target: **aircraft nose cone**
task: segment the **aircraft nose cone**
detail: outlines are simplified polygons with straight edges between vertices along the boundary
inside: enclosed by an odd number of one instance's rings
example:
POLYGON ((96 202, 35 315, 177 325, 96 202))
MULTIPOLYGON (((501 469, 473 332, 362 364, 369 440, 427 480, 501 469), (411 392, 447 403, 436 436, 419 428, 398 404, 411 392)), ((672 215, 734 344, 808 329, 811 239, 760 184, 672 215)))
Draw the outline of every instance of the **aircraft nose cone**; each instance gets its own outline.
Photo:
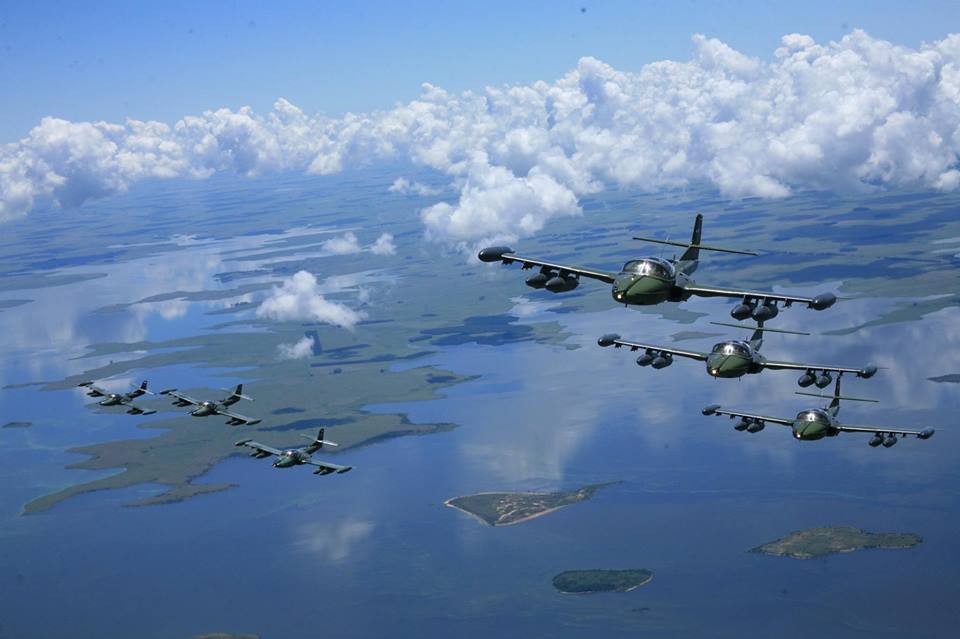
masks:
POLYGON ((803 438, 804 430, 806 426, 806 422, 795 421, 793 425, 793 435, 797 440, 801 440, 803 438))
POLYGON ((620 276, 615 279, 612 288, 612 295, 615 300, 619 302, 623 302, 634 278, 631 276, 620 276))
POLYGON ((716 377, 720 374, 724 363, 724 359, 722 356, 715 354, 708 355, 706 362, 707 370, 709 375, 716 377))

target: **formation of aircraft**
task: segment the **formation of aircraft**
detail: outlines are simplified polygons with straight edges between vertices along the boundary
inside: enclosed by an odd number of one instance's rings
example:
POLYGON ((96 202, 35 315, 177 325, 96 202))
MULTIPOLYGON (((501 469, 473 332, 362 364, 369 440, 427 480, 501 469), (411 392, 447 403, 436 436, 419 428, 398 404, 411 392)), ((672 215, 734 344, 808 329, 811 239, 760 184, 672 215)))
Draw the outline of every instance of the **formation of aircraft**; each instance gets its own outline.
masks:
POLYGON ((877 401, 875 400, 841 396, 840 390, 842 374, 837 378, 834 394, 830 396, 800 392, 796 394, 831 399, 830 403, 822 408, 813 408, 802 410, 793 419, 743 412, 726 410, 717 405, 706 406, 702 411, 705 416, 726 415, 732 419, 740 418, 734 427, 737 431, 760 432, 768 422, 791 427, 795 440, 817 440, 835 436, 842 432, 872 433, 873 437, 867 443, 872 447, 882 446, 889 448, 896 444, 898 439, 912 436, 925 440, 933 436, 935 429, 927 428, 918 431, 895 428, 850 425, 840 422, 838 417, 841 400, 856 401, 877 401))
MULTIPOLYGON (((322 427, 317 435, 308 446, 281 450, 247 439, 237 442, 236 446, 247 446, 255 451, 250 455, 257 458, 276 456, 273 467, 284 468, 304 464, 316 466, 315 474, 324 475, 334 473, 345 473, 352 470, 352 466, 344 466, 312 459, 312 455, 326 445, 335 447, 339 445, 324 439, 324 430, 322 427)), ((180 407, 195 406, 189 413, 193 416, 201 416, 220 415, 228 418, 226 423, 232 426, 258 424, 262 420, 250 418, 230 410, 231 406, 242 400, 254 401, 251 397, 243 394, 243 384, 238 384, 228 396, 218 401, 199 400, 172 389, 163 390, 158 394, 172 397, 174 405, 180 407)), ((114 393, 96 385, 91 381, 82 382, 78 386, 87 389, 88 396, 104 398, 97 403, 102 406, 112 406, 123 405, 128 407, 127 413, 147 415, 154 414, 155 410, 142 408, 134 404, 133 400, 146 394, 155 394, 147 389, 148 382, 144 380, 140 386, 126 393, 114 393)))
POLYGON ((133 400, 147 394, 153 395, 154 393, 148 390, 148 381, 144 380, 141 385, 133 390, 126 393, 115 393, 98 386, 92 381, 84 381, 77 386, 87 389, 87 395, 91 397, 104 398, 96 404, 107 407, 122 405, 127 407, 127 413, 137 415, 146 415, 155 414, 155 410, 142 408, 133 403, 133 400))
MULTIPOLYGON (((809 297, 740 289, 698 285, 691 277, 698 267, 700 250, 749 255, 758 255, 754 252, 701 244, 703 215, 697 214, 690 242, 677 242, 646 237, 633 237, 637 240, 684 248, 684 252, 677 258, 646 257, 627 261, 618 272, 598 270, 522 256, 505 246, 488 247, 479 251, 478 258, 482 262, 520 263, 523 270, 539 267, 539 272, 527 278, 526 285, 558 293, 574 290, 583 278, 598 280, 612 285, 611 293, 614 300, 625 305, 652 305, 667 302, 682 302, 694 296, 740 298, 729 314, 737 320, 753 319, 758 323, 749 340, 726 340, 714 345, 710 353, 622 339, 618 334, 605 334, 597 340, 601 347, 629 348, 631 352, 644 351, 635 359, 638 365, 660 369, 672 365, 675 356, 704 362, 708 375, 717 378, 738 378, 768 369, 800 371, 798 385, 803 388, 813 385, 820 389, 828 387, 836 379, 836 389, 833 396, 798 393, 832 399, 826 407, 802 411, 793 419, 782 418, 723 410, 718 404, 703 408, 704 415, 727 415, 740 418, 735 428, 753 433, 762 430, 767 422, 791 426, 796 440, 813 440, 834 436, 841 432, 866 432, 875 434, 869 442, 871 446, 893 447, 899 437, 915 436, 927 440, 935 433, 932 428, 917 430, 843 425, 837 418, 841 399, 848 399, 840 395, 840 380, 845 373, 865 379, 873 377, 879 369, 874 364, 856 368, 768 359, 760 353, 764 332, 807 334, 764 327, 764 322, 778 316, 781 304, 785 309, 799 303, 815 310, 824 310, 834 305, 838 298, 832 292, 809 297)), ((723 326, 749 327, 712 322, 723 326)))
POLYGON ((321 427, 318 434, 308 446, 284 449, 279 449, 265 445, 251 439, 247 439, 236 442, 235 446, 243 446, 254 449, 250 456, 259 459, 274 456, 273 468, 286 468, 301 465, 312 465, 318 467, 312 474, 323 475, 334 473, 342 474, 350 471, 353 467, 334 464, 313 459, 312 455, 325 445, 337 447, 336 443, 324 440, 324 429, 321 427))
POLYGON ((648 257, 627 261, 618 273, 562 264, 518 255, 512 248, 501 246, 482 249, 477 256, 483 262, 500 262, 507 265, 517 262, 526 270, 539 267, 541 271, 525 280, 528 286, 557 293, 569 291, 578 287, 581 277, 598 280, 612 285, 611 295, 615 301, 627 305, 653 305, 665 302, 682 302, 693 296, 738 298, 742 301, 731 310, 731 316, 740 321, 751 317, 759 322, 775 318, 780 312, 778 302, 787 308, 798 302, 816 310, 825 310, 838 300, 833 293, 825 293, 812 297, 807 297, 723 287, 697 285, 691 277, 699 266, 699 251, 704 250, 745 255, 758 255, 754 252, 705 245, 701 243, 703 215, 697 214, 691 239, 688 243, 634 236, 635 240, 686 248, 678 260, 648 257))
MULTIPOLYGON (((674 356, 682 357, 705 362, 707 374, 716 378, 738 378, 748 374, 757 374, 766 369, 803 371, 798 380, 798 385, 804 388, 814 384, 819 388, 825 388, 833 381, 832 373, 850 373, 867 380, 877 373, 877 366, 870 365, 860 368, 770 360, 760 353, 764 332, 772 332, 807 335, 799 332, 766 328, 759 322, 749 340, 728 340, 715 344, 709 353, 623 340, 618 334, 607 334, 600 337, 597 343, 602 347, 628 348, 632 351, 645 350, 635 361, 641 366, 651 366, 656 369, 664 368, 672 364, 674 356)), ((740 325, 710 322, 716 325, 748 328, 740 325)))
POLYGON ((229 410, 230 407, 241 400, 254 401, 242 393, 242 384, 238 384, 230 395, 219 401, 199 400, 179 392, 175 389, 167 389, 160 392, 161 395, 167 395, 174 398, 173 405, 180 407, 194 406, 195 408, 190 411, 190 415, 198 417, 217 415, 228 417, 227 424, 233 426, 245 424, 252 425, 260 423, 261 419, 253 419, 229 410))

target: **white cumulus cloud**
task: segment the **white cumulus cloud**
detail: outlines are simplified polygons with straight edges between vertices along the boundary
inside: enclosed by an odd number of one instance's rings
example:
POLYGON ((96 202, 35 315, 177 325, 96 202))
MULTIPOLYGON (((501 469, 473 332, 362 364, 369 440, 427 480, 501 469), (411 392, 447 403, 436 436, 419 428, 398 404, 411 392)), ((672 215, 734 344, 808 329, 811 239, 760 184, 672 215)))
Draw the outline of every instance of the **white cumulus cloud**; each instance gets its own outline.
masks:
POLYGON ((327 253, 333 255, 345 255, 356 254, 364 251, 368 251, 377 255, 391 255, 395 254, 396 248, 393 242, 393 235, 389 233, 383 233, 371 244, 365 247, 361 245, 356 235, 352 232, 348 231, 342 235, 329 239, 322 243, 322 249, 327 253))
POLYGON ((315 339, 311 336, 306 336, 292 344, 282 344, 278 345, 278 356, 282 359, 301 359, 306 358, 312 355, 315 344, 315 339))
POLYGON ((359 253, 362 249, 355 234, 347 231, 344 235, 332 238, 323 242, 322 247, 324 251, 331 254, 338 255, 342 255, 359 253))
POLYGON ((343 328, 352 329, 366 315, 341 304, 325 299, 315 276, 307 271, 299 271, 278 286, 274 288, 270 296, 263 301, 256 311, 257 317, 285 321, 316 321, 335 325, 343 328))
POLYGON ((393 235, 389 233, 383 233, 378 238, 369 248, 370 252, 377 255, 393 255, 397 251, 393 239, 393 235))
MULTIPOLYGON (((464 248, 534 234, 555 217, 581 214, 579 199, 608 185, 649 190, 678 187, 706 179, 728 197, 785 198, 798 189, 860 190, 903 186, 951 190, 960 186, 960 34, 910 49, 857 31, 824 45, 803 34, 787 35, 768 61, 749 57, 715 39, 694 35, 691 60, 654 62, 634 71, 621 71, 593 58, 584 58, 559 80, 455 94, 425 83, 420 98, 387 111, 334 118, 308 115, 281 98, 267 115, 222 109, 184 118, 173 125, 129 120, 123 124, 72 122, 47 117, 22 140, 0 147, 0 221, 21 215, 49 200, 65 208, 121 190, 145 178, 204 177, 223 170, 249 176, 292 170, 328 175, 354 165, 404 160, 446 175, 458 196, 426 207, 420 214, 427 238, 464 248)), ((421 185, 400 177, 390 190, 426 194, 421 185)))
POLYGON ((429 196, 441 194, 442 189, 428 186, 416 181, 412 182, 403 177, 399 177, 388 187, 388 191, 405 195, 408 194, 414 194, 424 196, 429 196))

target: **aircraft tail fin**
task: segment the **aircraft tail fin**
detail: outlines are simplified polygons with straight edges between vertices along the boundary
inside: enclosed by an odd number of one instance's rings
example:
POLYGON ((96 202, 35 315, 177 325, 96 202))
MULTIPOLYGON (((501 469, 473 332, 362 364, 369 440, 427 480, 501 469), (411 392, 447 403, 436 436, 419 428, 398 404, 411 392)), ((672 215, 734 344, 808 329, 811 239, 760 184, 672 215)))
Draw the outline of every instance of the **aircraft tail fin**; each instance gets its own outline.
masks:
POLYGON ((702 214, 697 214, 695 221, 692 235, 689 243, 634 236, 633 239, 648 242, 673 246, 682 247, 686 249, 679 259, 679 261, 685 261, 694 262, 699 259, 699 250, 705 250, 753 256, 759 255, 756 252, 705 245, 701 244, 702 228, 703 218, 702 214))
POLYGON ((154 393, 148 389, 148 380, 143 380, 138 389, 139 394, 147 394, 154 395, 154 393))
POLYGON ((691 239, 690 245, 680 257, 680 261, 694 261, 699 259, 699 249, 701 241, 703 215, 698 213, 696 216, 691 239))
POLYGON ((795 394, 827 399, 832 400, 827 407, 835 416, 839 410, 841 400, 868 402, 876 403, 880 400, 847 396, 840 395, 841 384, 842 374, 837 377, 833 395, 827 395, 815 393, 801 392, 799 391, 795 394))
MULTIPOLYGON (((763 322, 759 321, 756 327, 753 327, 754 333, 754 338, 756 338, 758 332, 772 332, 797 335, 810 335, 810 333, 781 329, 768 328, 764 327, 763 322)), ((728 327, 740 328, 749 330, 752 327, 742 324, 715 322, 711 321, 710 324, 728 327)))
POLYGON ((339 445, 335 442, 324 440, 325 428, 320 428, 317 436, 314 439, 307 435, 302 436, 310 438, 314 441, 307 447, 307 452, 311 454, 323 448, 324 445, 336 447, 339 445))
POLYGON ((222 389, 231 392, 230 396, 225 399, 224 402, 229 401, 233 403, 241 399, 249 401, 253 401, 255 400, 251 397, 243 394, 243 384, 241 383, 236 385, 235 389, 232 390, 228 389, 222 389))

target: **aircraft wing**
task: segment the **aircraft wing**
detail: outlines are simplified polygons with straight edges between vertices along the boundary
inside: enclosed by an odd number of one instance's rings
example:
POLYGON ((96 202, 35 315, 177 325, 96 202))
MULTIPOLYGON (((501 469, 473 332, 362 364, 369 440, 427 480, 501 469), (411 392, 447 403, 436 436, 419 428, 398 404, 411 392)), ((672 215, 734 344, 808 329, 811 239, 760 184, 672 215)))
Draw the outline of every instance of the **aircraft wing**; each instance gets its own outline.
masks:
POLYGON ((200 405, 202 401, 191 397, 182 393, 180 393, 173 389, 169 390, 161 391, 160 394, 164 395, 168 395, 177 399, 183 402, 186 402, 195 405, 200 405))
POLYGON ((873 427, 837 424, 838 429, 845 432, 856 432, 869 433, 883 435, 889 434, 894 435, 911 436, 915 436, 921 439, 929 439, 935 432, 933 428, 928 428, 918 431, 884 427, 873 427))
POLYGON ((774 423, 789 426, 793 424, 794 420, 777 417, 741 412, 725 410, 715 405, 705 407, 702 411, 704 415, 725 415, 731 418, 744 418, 758 421, 774 423))
POLYGON ((572 274, 613 284, 616 274, 610 272, 560 264, 537 259, 524 257, 512 252, 512 250, 505 247, 492 247, 481 250, 478 257, 481 261, 488 262, 499 261, 506 265, 516 262, 521 263, 523 269, 528 269, 537 266, 547 270, 572 274))
POLYGON ((346 473, 353 468, 350 466, 343 466, 311 459, 305 463, 319 467, 314 473, 315 474, 346 473))
POLYGON ((828 293, 812 297, 793 296, 769 292, 763 292, 720 287, 707 286, 696 284, 683 285, 684 291, 703 297, 719 297, 742 298, 746 300, 767 301, 780 301, 788 305, 795 303, 802 303, 817 310, 821 310, 829 307, 837 300, 833 294, 828 293))
POLYGON ((261 419, 255 419, 249 418, 222 408, 218 408, 215 413, 231 418, 227 423, 230 425, 241 425, 239 424, 254 425, 260 423, 261 419))
POLYGON ((156 411, 152 409, 145 409, 139 406, 138 406, 129 399, 124 399, 119 402, 128 407, 128 413, 138 415, 150 415, 156 413, 156 411))
POLYGON ((640 343, 621 339, 617 334, 607 334, 598 339, 598 345, 605 347, 612 345, 616 348, 628 347, 632 351, 636 351, 642 349, 660 353, 668 353, 674 355, 693 359, 701 361, 705 361, 708 357, 708 353, 640 343))
POLYGON ((86 388, 90 395, 94 397, 103 397, 109 395, 110 391, 96 385, 92 382, 84 382, 79 384, 78 383, 78 387, 86 388))
POLYGON ((260 452, 275 455, 279 455, 283 452, 278 449, 265 445, 253 440, 243 440, 236 443, 237 446, 245 446, 260 452))
POLYGON ((868 366, 861 369, 844 367, 816 365, 772 360, 768 360, 763 363, 765 368, 776 370, 820 371, 828 371, 840 373, 852 373, 857 375, 858 377, 869 378, 875 374, 877 370, 876 366, 868 366))

